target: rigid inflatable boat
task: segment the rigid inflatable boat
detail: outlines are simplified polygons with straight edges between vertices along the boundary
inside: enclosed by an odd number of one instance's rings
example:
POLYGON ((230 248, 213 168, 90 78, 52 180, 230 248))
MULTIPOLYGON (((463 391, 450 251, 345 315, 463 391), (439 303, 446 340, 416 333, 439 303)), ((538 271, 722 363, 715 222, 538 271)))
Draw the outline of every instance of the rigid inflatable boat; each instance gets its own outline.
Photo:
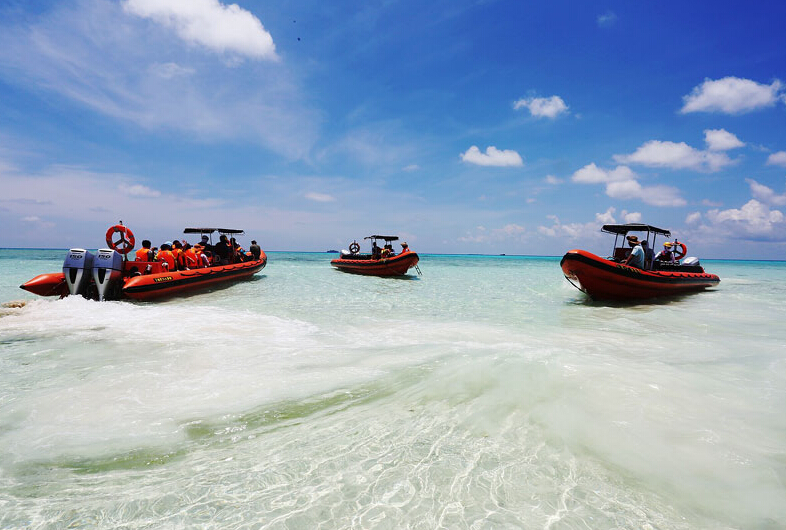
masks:
MULTIPOLYGON (((185 292, 247 278, 265 267, 267 259, 263 251, 258 258, 225 265, 215 265, 207 267, 167 271, 161 262, 129 261, 125 256, 134 248, 134 236, 130 229, 119 223, 108 230, 106 240, 110 248, 100 249, 94 254, 84 249, 71 249, 67 253, 62 272, 39 275, 19 287, 40 296, 59 296, 78 295, 99 300, 116 300, 126 298, 142 301, 181 294, 185 292), (120 238, 116 243, 113 239, 116 233, 120 233, 120 238)), ((183 232, 210 235, 214 232, 225 234, 242 234, 243 230, 207 228, 188 228, 183 232)))
POLYGON ((409 251, 407 243, 402 243, 402 252, 396 255, 392 249, 392 242, 399 240, 397 236, 372 235, 365 238, 372 240, 372 252, 368 254, 360 254, 360 244, 355 241, 349 245, 349 250, 342 250, 339 258, 332 260, 331 265, 341 271, 358 274, 381 276, 399 276, 407 274, 408 270, 413 267, 419 272, 417 265, 419 258, 416 252, 409 251), (383 247, 377 247, 377 240, 385 240, 383 247))
POLYGON ((671 235, 669 231, 648 225, 636 223, 616 225, 604 225, 601 231, 616 235, 612 257, 602 258, 590 252, 576 249, 568 251, 563 257, 560 264, 566 279, 576 287, 594 299, 617 300, 628 300, 643 299, 694 292, 717 286, 721 279, 717 275, 706 273, 696 257, 685 257, 686 251, 685 245, 675 240, 671 245, 679 253, 664 261, 647 256, 644 267, 640 268, 624 264, 631 249, 624 246, 627 234, 631 232, 642 232, 647 234, 642 241, 646 241, 649 248, 654 248, 656 236, 662 235, 669 239, 671 235), (617 246, 621 235, 623 244, 617 246))

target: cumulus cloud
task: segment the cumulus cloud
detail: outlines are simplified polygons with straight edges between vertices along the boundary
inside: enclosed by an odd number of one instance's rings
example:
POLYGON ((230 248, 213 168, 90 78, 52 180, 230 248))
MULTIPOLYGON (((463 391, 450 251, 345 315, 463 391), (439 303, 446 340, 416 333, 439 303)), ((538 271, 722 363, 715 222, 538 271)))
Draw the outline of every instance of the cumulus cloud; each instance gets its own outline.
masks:
POLYGON ((592 163, 578 170, 573 174, 572 181, 587 184, 606 184, 606 193, 609 197, 626 200, 631 199, 637 199, 649 204, 659 206, 683 206, 687 203, 680 195, 679 190, 673 187, 661 185, 655 186, 643 186, 638 182, 636 174, 626 166, 619 166, 612 170, 600 169, 596 164, 592 163))
POLYGON ((489 146, 483 154, 477 146, 473 145, 464 153, 460 155, 462 161, 473 164, 483 166, 510 167, 514 167, 523 166, 523 161, 520 155, 514 150, 499 150, 493 146, 489 146))
POLYGON ((527 108, 532 116, 539 117, 555 118, 559 115, 568 111, 568 107, 562 99, 556 95, 546 98, 535 97, 518 99, 513 105, 515 110, 523 108, 527 108))
POLYGON ((778 152, 770 154, 767 160, 766 165, 776 165, 786 167, 786 151, 778 151, 778 152))
POLYGON ((702 217, 700 212, 696 211, 698 212, 693 212, 687 215, 685 221, 686 223, 691 225, 696 224, 700 221, 702 217))
POLYGON ((332 195, 315 192, 309 192, 304 195, 304 197, 312 201, 319 202, 332 202, 336 200, 332 195))
POLYGON ((786 219, 780 210, 772 210, 766 205, 752 198, 739 209, 715 210, 708 211, 706 217, 714 225, 725 228, 728 234, 738 237, 751 237, 782 241, 786 240, 786 223, 786 219))
POLYGON ((125 0, 123 7, 128 12, 141 17, 150 19, 159 24, 173 28, 179 37, 189 43, 198 44, 217 52, 230 52, 256 59, 276 60, 275 46, 271 35, 264 28, 260 20, 247 10, 240 8, 237 4, 225 5, 216 0, 125 0))
POLYGON ((705 135, 705 140, 709 151, 723 151, 743 147, 745 144, 737 138, 734 134, 730 133, 724 129, 720 129, 714 130, 708 129, 704 131, 705 135))
POLYGON ((547 175, 544 179, 544 181, 548 184, 553 185, 557 185, 562 183, 563 181, 559 178, 552 175, 547 175))
POLYGON ((410 164, 401 169, 406 172, 411 172, 416 171, 420 169, 420 166, 416 164, 410 164))
POLYGON ((549 237, 564 237, 573 241, 579 240, 584 241, 601 239, 600 227, 604 224, 611 224, 616 223, 614 215, 616 211, 614 207, 610 207, 604 212, 596 213, 594 221, 583 223, 569 223, 563 224, 557 215, 549 215, 546 217, 552 221, 552 226, 540 225, 537 230, 539 234, 549 237))
POLYGON ((730 76, 717 80, 706 79, 702 84, 695 87, 690 94, 683 97, 684 104, 680 112, 684 113, 697 112, 720 112, 728 114, 739 114, 775 105, 780 97, 780 93, 783 86, 781 82, 776 79, 769 85, 758 83, 754 81, 730 76))
MULTIPOLYGON (((651 167, 663 167, 673 169, 688 169, 714 172, 734 163, 725 152, 709 150, 699 150, 692 147, 683 142, 678 143, 669 141, 650 140, 637 148, 635 152, 625 155, 618 154, 613 156, 616 162, 624 164, 638 164, 651 167)), ((707 141, 729 142, 730 138, 726 135, 711 133, 707 141), (722 140, 717 139, 722 136, 722 140)))
POLYGON ((778 195, 772 189, 765 185, 761 184, 754 180, 749 178, 745 181, 749 184, 753 198, 767 204, 781 206, 786 205, 786 193, 778 195))

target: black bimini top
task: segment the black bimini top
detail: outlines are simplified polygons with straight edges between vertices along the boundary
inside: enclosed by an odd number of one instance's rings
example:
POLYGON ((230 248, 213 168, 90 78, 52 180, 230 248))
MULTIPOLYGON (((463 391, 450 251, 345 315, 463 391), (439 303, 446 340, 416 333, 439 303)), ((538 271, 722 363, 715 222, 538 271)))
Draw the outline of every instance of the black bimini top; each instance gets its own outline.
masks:
POLYGON ((670 231, 649 225, 640 223, 628 223, 626 224, 611 224, 603 225, 601 230, 602 232, 625 235, 629 232, 650 232, 668 237, 670 237, 670 231))
POLYGON ((183 234, 211 234, 216 231, 223 234, 244 234, 244 231, 239 229, 213 228, 185 228, 183 234))
POLYGON ((364 238, 365 239, 383 239, 386 241, 395 241, 399 239, 399 237, 397 236, 376 235, 371 235, 364 238))

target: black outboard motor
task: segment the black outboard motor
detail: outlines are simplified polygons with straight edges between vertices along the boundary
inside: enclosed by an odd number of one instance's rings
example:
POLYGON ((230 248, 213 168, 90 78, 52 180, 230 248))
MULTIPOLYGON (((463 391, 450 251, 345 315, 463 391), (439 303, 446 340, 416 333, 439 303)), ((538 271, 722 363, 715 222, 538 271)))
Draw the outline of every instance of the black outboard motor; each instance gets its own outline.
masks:
POLYGON ((92 266, 93 268, 94 255, 85 249, 70 249, 63 264, 63 271, 68 288, 71 295, 86 295, 90 281, 92 266))
POLYGON ((99 249, 93 263, 92 274, 98 294, 99 301, 119 298, 120 286, 120 281, 122 277, 123 265, 123 259, 121 254, 111 249, 99 249))

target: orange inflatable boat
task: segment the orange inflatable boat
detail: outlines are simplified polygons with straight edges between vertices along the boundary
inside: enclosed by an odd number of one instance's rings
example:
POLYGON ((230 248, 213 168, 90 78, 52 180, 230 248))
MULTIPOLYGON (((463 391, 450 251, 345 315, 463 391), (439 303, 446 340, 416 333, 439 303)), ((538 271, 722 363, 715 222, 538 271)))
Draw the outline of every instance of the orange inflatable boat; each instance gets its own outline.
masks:
MULTIPOLYGON (((259 256, 241 256, 245 260, 223 265, 219 264, 183 270, 167 270, 161 261, 128 261, 125 257, 134 247, 134 236, 130 229, 121 224, 110 227, 106 238, 109 248, 99 250, 94 254, 84 249, 70 249, 67 254, 62 272, 40 274, 19 287, 40 296, 58 296, 79 295, 99 300, 114 300, 126 298, 144 301, 163 297, 174 296, 187 292, 248 278, 265 267, 267 258, 263 251, 259 256), (120 234, 119 240, 115 241, 115 234, 120 234)), ((214 231, 223 234, 242 234, 243 230, 210 228, 187 228, 183 233, 211 236, 214 231)))

